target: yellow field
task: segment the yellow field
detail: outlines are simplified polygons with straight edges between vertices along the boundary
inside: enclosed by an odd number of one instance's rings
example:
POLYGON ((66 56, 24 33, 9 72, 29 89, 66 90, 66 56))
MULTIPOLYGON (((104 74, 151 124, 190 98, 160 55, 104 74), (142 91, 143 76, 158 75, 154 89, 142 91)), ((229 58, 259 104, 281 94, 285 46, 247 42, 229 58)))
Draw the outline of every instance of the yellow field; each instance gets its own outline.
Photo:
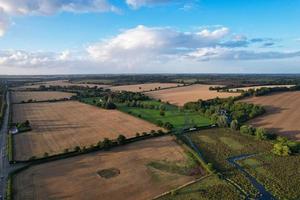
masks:
POLYGON ((11 93, 12 103, 15 103, 26 102, 31 99, 31 100, 36 101, 57 100, 64 99, 68 99, 76 94, 63 92, 49 91, 42 92, 36 91, 27 91, 22 92, 18 91, 20 92, 13 92, 11 93))
POLYGON ((262 116, 256 118, 248 122, 254 126, 267 128, 269 131, 283 135, 296 140, 300 141, 300 123, 298 122, 300 118, 300 91, 294 92, 285 92, 277 93, 270 95, 249 98, 242 101, 245 102, 252 103, 262 105, 266 110, 266 114, 262 116))
POLYGON ((175 83, 146 83, 148 84, 144 84, 128 85, 116 86, 110 87, 111 90, 116 91, 125 91, 138 92, 142 92, 154 90, 157 90, 165 88, 168 88, 180 86, 183 84, 175 83))
POLYGON ((267 88, 283 87, 285 87, 289 88, 294 86, 296 85, 263 85, 261 86, 256 86, 246 87, 234 88, 230 89, 230 91, 234 91, 241 90, 247 91, 251 89, 252 89, 256 90, 264 87, 267 88))
POLYGON ((153 98, 162 100, 162 101, 171 103, 179 106, 183 106, 186 102, 196 101, 200 99, 205 100, 212 99, 217 97, 222 98, 226 98, 232 96, 237 96, 241 94, 237 93, 218 92, 214 90, 209 90, 210 87, 215 87, 219 85, 207 85, 195 84, 188 86, 175 88, 156 91, 146 92, 145 94, 153 98))
POLYGON ((15 88, 14 89, 22 90, 23 89, 36 89, 43 85, 47 87, 52 86, 58 86, 65 87, 76 86, 87 87, 94 88, 92 87, 105 88, 110 86, 108 85, 98 84, 94 84, 76 83, 72 83, 67 80, 56 80, 58 81, 53 81, 39 82, 31 84, 27 84, 27 85, 15 88))
POLYGON ((136 133, 149 132, 152 130, 159 130, 160 128, 148 122, 116 110, 106 110, 74 101, 66 101, 68 102, 40 103, 14 104, 13 107, 13 122, 24 122, 25 120, 29 120, 32 127, 32 131, 23 133, 16 134, 14 137, 15 143, 15 160, 26 160, 33 156, 42 156, 47 151, 49 155, 63 152, 67 148, 73 148, 76 146, 88 146, 92 144, 97 144, 98 140, 102 140, 106 137, 114 140, 120 133, 128 137, 133 137, 136 133))
POLYGON ((89 154, 52 162, 45 164, 34 166, 20 173, 15 177, 14 184, 14 196, 16 200, 61 199, 65 199, 80 200, 85 199, 92 200, 96 199, 107 200, 148 200, 162 193, 173 189, 190 181, 194 180, 194 176, 183 175, 173 172, 169 172, 162 169, 153 168, 149 163, 154 162, 166 162, 184 166, 187 162, 187 158, 182 148, 176 144, 171 136, 166 136, 133 143, 128 145, 116 148, 108 152, 100 152, 89 154), (96 172, 102 172, 106 171, 115 171, 108 177, 100 175, 96 172))

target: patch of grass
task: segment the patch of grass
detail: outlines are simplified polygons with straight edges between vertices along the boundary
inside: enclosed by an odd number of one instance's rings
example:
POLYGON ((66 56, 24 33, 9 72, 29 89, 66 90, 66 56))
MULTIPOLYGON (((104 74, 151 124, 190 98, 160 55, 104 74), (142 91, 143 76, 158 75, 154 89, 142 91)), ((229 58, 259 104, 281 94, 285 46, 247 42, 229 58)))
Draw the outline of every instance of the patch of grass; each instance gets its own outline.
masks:
POLYGON ((210 137, 206 135, 200 135, 198 138, 203 141, 207 143, 214 144, 217 142, 210 137))
MULTIPOLYGON (((175 129, 182 128, 186 125, 186 119, 189 119, 189 125, 194 126, 198 126, 198 127, 210 125, 211 123, 210 119, 204 116, 197 112, 189 111, 182 111, 177 108, 177 107, 169 105, 166 106, 166 108, 164 116, 160 115, 160 110, 156 109, 150 109, 134 107, 129 107, 123 104, 117 104, 118 109, 122 111, 141 118, 156 124, 160 121, 163 123, 169 122, 173 125, 175 129)), ((151 103, 157 104, 161 104, 160 102, 156 101, 152 101, 151 103)), ((149 100, 148 103, 150 103, 149 100)))
POLYGON ((241 197, 237 191, 231 186, 224 181, 220 179, 217 176, 213 175, 208 177, 186 187, 182 188, 162 197, 159 198, 159 200, 201 200, 224 199, 237 200, 241 199, 241 197))
POLYGON ((220 137, 220 139, 219 137, 220 141, 227 145, 229 147, 235 150, 239 150, 243 148, 243 145, 240 143, 229 137, 220 137))

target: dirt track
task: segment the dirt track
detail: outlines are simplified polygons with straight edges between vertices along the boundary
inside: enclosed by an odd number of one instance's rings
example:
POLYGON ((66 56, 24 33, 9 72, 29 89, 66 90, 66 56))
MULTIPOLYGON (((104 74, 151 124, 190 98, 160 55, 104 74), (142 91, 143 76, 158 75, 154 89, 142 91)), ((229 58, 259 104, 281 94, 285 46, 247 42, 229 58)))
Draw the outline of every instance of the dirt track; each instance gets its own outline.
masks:
POLYGON ((169 103, 181 106, 188 102, 195 101, 196 101, 200 99, 204 100, 216 98, 217 97, 222 98, 226 98, 232 96, 237 96, 241 94, 237 93, 234 93, 218 92, 214 90, 209 90, 209 87, 214 87, 217 85, 204 85, 196 84, 194 85, 176 88, 162 90, 158 91, 146 92, 145 94, 153 98, 160 99, 165 102, 169 102, 169 103))
POLYGON ((23 101, 26 102, 31 99, 31 100, 40 101, 53 100, 57 100, 65 98, 69 99, 72 96, 76 94, 63 92, 47 91, 39 92, 33 91, 35 92, 29 91, 31 92, 27 91, 25 92, 12 92, 11 96, 12 98, 12 103, 19 103, 23 101))
POLYGON ((257 97, 250 98, 242 101, 261 105, 265 107, 268 112, 262 116, 250 121, 250 125, 251 124, 258 127, 264 127, 271 131, 291 138, 300 141, 300 125, 299 121, 300 117, 300 91, 294 92, 283 92, 265 96, 257 97))
POLYGON ((67 148, 73 148, 76 146, 88 146, 92 144, 97 144, 98 140, 102 140, 106 137, 114 140, 120 134, 130 137, 135 136, 136 133, 149 132, 152 130, 162 129, 152 124, 116 110, 106 110, 74 101, 69 101, 67 102, 45 103, 38 103, 16 104, 13 107, 13 122, 24 122, 25 120, 29 120, 33 130, 29 132, 21 133, 14 136, 15 140, 15 159, 20 160, 28 159, 32 156, 42 156, 46 151, 50 154, 61 153, 67 148))
POLYGON ((176 144, 170 136, 166 136, 153 139, 146 140, 130 144, 123 147, 116 148, 109 152, 100 152, 57 161, 32 167, 24 171, 17 175, 14 181, 14 195, 16 200, 55 199, 65 199, 80 200, 84 199, 91 200, 147 200, 195 179, 191 176, 186 176, 155 169, 146 165, 152 161, 162 161, 175 162, 179 164, 184 164, 187 160, 181 147, 176 144), (97 171, 111 168, 116 168, 121 173, 114 177, 106 179, 98 175, 97 171))

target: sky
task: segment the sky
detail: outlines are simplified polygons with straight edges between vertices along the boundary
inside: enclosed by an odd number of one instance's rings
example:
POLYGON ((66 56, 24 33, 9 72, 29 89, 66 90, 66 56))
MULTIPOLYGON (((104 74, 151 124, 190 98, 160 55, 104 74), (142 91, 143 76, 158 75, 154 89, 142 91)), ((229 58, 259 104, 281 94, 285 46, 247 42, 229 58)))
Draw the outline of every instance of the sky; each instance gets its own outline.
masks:
POLYGON ((300 0, 184 0, 37 0, 0 0, 0 74, 18 74, 22 75, 41 74, 69 74, 140 73, 300 73, 300 0))

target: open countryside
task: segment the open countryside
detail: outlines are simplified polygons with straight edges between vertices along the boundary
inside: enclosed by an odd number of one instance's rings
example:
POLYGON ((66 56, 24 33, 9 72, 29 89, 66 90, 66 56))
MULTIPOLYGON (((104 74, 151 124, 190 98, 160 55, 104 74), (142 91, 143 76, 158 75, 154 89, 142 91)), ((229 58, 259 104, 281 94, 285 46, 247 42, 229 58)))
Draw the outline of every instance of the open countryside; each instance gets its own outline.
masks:
POLYGON ((129 138, 134 136, 138 133, 149 132, 152 130, 159 130, 160 128, 150 123, 115 110, 107 110, 88 105, 73 101, 66 102, 18 104, 13 105, 13 123, 22 122, 28 120, 30 121, 32 127, 32 131, 14 135, 15 141, 15 160, 26 160, 34 156, 40 157, 47 153, 50 155, 60 153, 67 149, 71 150, 77 146, 81 147, 95 145, 104 138, 115 139, 120 133, 129 138))
POLYGON ((219 85, 205 85, 195 84, 193 85, 169 89, 157 91, 147 92, 145 94, 151 97, 156 99, 160 99, 162 101, 171 103, 179 106, 183 106, 186 102, 196 101, 200 99, 205 100, 212 99, 217 97, 221 98, 225 98, 233 96, 237 96, 240 94, 236 93, 218 92, 213 90, 209 90, 210 87, 215 87, 219 85))

